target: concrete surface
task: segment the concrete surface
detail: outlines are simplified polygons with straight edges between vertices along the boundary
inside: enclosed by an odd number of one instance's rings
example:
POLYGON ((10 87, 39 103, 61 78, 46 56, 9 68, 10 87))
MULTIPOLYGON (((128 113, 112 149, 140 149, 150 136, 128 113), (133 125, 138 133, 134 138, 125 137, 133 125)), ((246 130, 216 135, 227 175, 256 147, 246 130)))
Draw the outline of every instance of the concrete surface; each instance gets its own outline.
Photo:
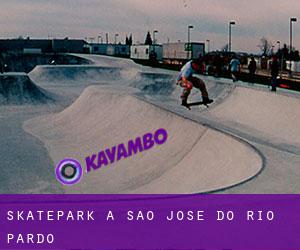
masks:
MULTIPOLYGON (((29 74, 35 84, 48 92, 54 99, 54 103, 43 105, 0 105, 0 118, 2 128, 5 132, 0 139, 0 157, 7 160, 1 162, 0 166, 6 173, 0 181, 2 193, 165 193, 219 192, 224 193, 299 193, 300 162, 299 131, 297 125, 299 118, 299 93, 281 90, 276 93, 269 92, 267 88, 252 84, 240 83, 234 84, 229 80, 203 76, 211 96, 216 101, 208 110, 204 107, 194 107, 190 112, 179 105, 180 88, 174 86, 175 72, 136 65, 131 60, 91 55, 79 55, 95 63, 91 66, 76 67, 54 66, 39 66, 29 74), (165 127, 172 136, 163 150, 154 150, 133 158, 120 162, 110 168, 97 171, 85 176, 79 185, 67 188, 61 186, 55 179, 54 170, 56 164, 63 158, 73 156, 81 160, 86 156, 97 152, 103 147, 108 147, 125 141, 157 128, 157 126, 165 127), (103 74, 103 69, 110 69, 110 74, 103 74), (14 180, 14 185, 9 185, 9 181, 14 180)), ((189 100, 198 102, 201 98, 198 91, 194 89, 189 100)))

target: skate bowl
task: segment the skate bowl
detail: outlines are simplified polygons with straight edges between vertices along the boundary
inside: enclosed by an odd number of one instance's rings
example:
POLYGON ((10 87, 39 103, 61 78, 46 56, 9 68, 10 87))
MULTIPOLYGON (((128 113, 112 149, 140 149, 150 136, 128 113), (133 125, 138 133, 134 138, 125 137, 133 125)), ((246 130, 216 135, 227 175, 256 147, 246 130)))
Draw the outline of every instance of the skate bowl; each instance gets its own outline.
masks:
MULTIPOLYGON (((131 87, 137 88, 137 89, 151 95, 152 94, 156 95, 159 94, 170 94, 175 88, 174 84, 176 75, 176 73, 165 70, 149 67, 142 66, 128 59, 96 55, 82 55, 85 59, 91 61, 94 67, 103 68, 111 67, 117 69, 120 74, 113 76, 116 77, 112 80, 123 80, 122 85, 127 84, 131 87)), ((100 80, 105 80, 106 75, 102 75, 100 80)))
POLYGON ((285 144, 300 145, 300 130, 299 126, 300 114, 300 98, 295 95, 287 95, 275 93, 270 93, 269 91, 253 89, 241 87, 237 87, 221 105, 217 106, 211 111, 211 115, 222 121, 225 124, 232 125, 233 120, 235 124, 235 127, 251 134, 255 134, 269 139, 270 141, 281 144, 285 144))
POLYGON ((143 72, 139 72, 131 82, 130 86, 131 86, 138 89, 144 93, 150 95, 169 95, 175 90, 176 86, 174 83, 175 82, 174 77, 173 75, 169 74, 155 73, 143 72))
POLYGON ((6 73, 4 74, 0 74, 0 105, 11 104, 19 105, 28 103, 29 104, 41 104, 53 101, 52 100, 47 92, 41 88, 36 85, 29 77, 26 73, 6 73))
POLYGON ((60 113, 43 116, 26 121, 23 126, 26 131, 37 137, 45 144, 54 165, 58 164, 63 158, 75 158, 85 167, 85 156, 96 154, 102 150, 157 130, 163 127, 168 133, 168 139, 165 144, 148 151, 141 152, 133 157, 125 159, 84 175, 80 183, 70 187, 63 186, 65 193, 133 193, 138 194, 155 193, 159 194, 202 193, 221 189, 242 183, 256 176, 262 170, 263 162, 259 154, 247 144, 232 137, 183 118, 165 110, 145 102, 129 94, 125 91, 118 91, 100 86, 91 86, 86 88, 77 100, 70 106, 60 113))
POLYGON ((91 63, 96 66, 110 67, 127 68, 133 68, 140 69, 144 68, 142 66, 135 63, 133 61, 126 58, 121 58, 117 57, 100 55, 90 54, 69 54, 76 57, 78 57, 83 58, 91 63))
POLYGON ((35 67, 33 71, 30 72, 30 77, 35 81, 43 84, 60 83, 70 83, 77 84, 83 82, 88 83, 92 82, 93 83, 104 80, 109 81, 113 81, 121 77, 121 69, 116 67, 103 66, 87 65, 47 65, 45 66, 39 66, 35 67))
POLYGON ((95 84, 107 84, 120 83, 124 86, 136 88, 145 94, 152 95, 168 95, 172 93, 176 87, 174 83, 174 75, 170 74, 139 71, 136 67, 132 67, 131 62, 127 61, 128 65, 126 66, 125 62, 121 65, 125 68, 119 68, 115 66, 83 65, 77 66, 79 65, 54 65, 38 66, 29 74, 30 78, 42 85, 51 85, 72 84, 77 85, 84 84, 88 85, 95 84))

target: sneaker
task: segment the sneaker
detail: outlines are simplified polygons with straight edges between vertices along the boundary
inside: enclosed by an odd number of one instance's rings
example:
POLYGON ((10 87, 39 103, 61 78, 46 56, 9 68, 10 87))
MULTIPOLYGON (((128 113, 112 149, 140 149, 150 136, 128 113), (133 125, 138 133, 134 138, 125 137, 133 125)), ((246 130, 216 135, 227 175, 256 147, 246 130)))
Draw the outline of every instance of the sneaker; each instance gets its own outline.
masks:
POLYGON ((208 98, 210 97, 202 97, 203 101, 203 104, 209 104, 213 102, 213 100, 211 99, 208 98))
POLYGON ((188 109, 191 110, 191 109, 186 100, 182 100, 182 104, 180 104, 188 109))
POLYGON ((188 105, 187 100, 182 100, 182 104, 180 105, 187 107, 188 105))

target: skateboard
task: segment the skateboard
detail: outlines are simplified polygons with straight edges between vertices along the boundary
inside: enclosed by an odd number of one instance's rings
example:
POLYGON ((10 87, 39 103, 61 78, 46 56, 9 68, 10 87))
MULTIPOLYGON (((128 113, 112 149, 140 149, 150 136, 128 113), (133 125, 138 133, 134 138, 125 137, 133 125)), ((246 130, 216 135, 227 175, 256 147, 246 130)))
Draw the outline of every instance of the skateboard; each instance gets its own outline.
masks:
POLYGON ((183 107, 185 107, 190 110, 191 110, 191 107, 194 106, 199 106, 203 105, 207 107, 208 108, 209 108, 209 104, 213 103, 215 101, 211 100, 210 102, 206 103, 202 102, 204 101, 198 102, 189 103, 185 106, 183 107))

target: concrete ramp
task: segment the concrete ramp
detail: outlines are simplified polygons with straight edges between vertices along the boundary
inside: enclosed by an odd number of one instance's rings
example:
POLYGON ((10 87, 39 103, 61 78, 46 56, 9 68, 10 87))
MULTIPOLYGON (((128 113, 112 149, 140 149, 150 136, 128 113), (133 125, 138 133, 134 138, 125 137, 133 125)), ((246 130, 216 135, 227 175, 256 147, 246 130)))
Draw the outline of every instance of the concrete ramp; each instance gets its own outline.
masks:
POLYGON ((243 131, 248 131, 248 133, 270 138, 275 142, 290 144, 296 144, 300 145, 300 128, 299 124, 300 116, 300 99, 292 96, 288 96, 281 94, 273 93, 266 91, 251 89, 249 88, 237 87, 229 97, 220 105, 213 109, 211 114, 219 119, 226 124, 235 125, 236 129, 242 127, 243 131))
POLYGON ((67 157, 77 158, 85 167, 85 157, 97 153, 102 150, 123 143, 149 132, 154 132, 160 128, 167 129, 169 137, 167 143, 159 146, 108 166, 84 175, 80 183, 71 187, 64 187, 66 193, 192 193, 205 192, 227 187, 241 183, 255 176, 262 169, 262 160, 255 150, 246 144, 226 135, 210 129, 142 101, 124 92, 105 89, 100 86, 89 86, 72 105, 60 113, 37 118, 27 121, 24 125, 24 129, 37 137, 45 143, 54 164, 67 157))
POLYGON ((121 78, 121 68, 106 66, 80 65, 48 65, 44 66, 37 66, 31 73, 30 71, 30 76, 34 81, 45 84, 59 83, 61 84, 68 83, 66 84, 72 83, 74 84, 87 83, 99 81, 114 81, 121 78))
POLYGON ((48 95, 46 91, 37 86, 29 77, 26 73, 6 73, 4 74, 0 74, 0 104, 14 104, 18 105, 23 104, 35 104, 46 103, 52 100, 48 95))
POLYGON ((133 87, 138 89, 146 94, 153 95, 164 94, 164 95, 172 93, 175 88, 175 83, 174 74, 158 72, 150 72, 141 70, 138 66, 134 65, 132 61, 128 60, 118 64, 113 64, 114 60, 111 59, 112 61, 110 65, 101 65, 97 64, 91 65, 46 65, 36 66, 32 72, 30 72, 30 78, 42 85, 65 85, 70 84, 77 85, 106 84, 111 85, 116 83, 122 86, 126 86, 133 87))
POLYGON ((133 61, 130 59, 126 58, 122 58, 110 56, 103 55, 89 54, 70 54, 74 56, 83 58, 87 60, 95 65, 100 66, 111 67, 126 68, 130 68, 143 69, 143 66, 137 64, 133 61))
POLYGON ((158 73, 142 72, 138 72, 135 77, 131 80, 130 86, 131 86, 138 89, 142 92, 148 95, 169 95, 175 90, 176 86, 174 83, 175 79, 174 75, 168 74, 158 73))

